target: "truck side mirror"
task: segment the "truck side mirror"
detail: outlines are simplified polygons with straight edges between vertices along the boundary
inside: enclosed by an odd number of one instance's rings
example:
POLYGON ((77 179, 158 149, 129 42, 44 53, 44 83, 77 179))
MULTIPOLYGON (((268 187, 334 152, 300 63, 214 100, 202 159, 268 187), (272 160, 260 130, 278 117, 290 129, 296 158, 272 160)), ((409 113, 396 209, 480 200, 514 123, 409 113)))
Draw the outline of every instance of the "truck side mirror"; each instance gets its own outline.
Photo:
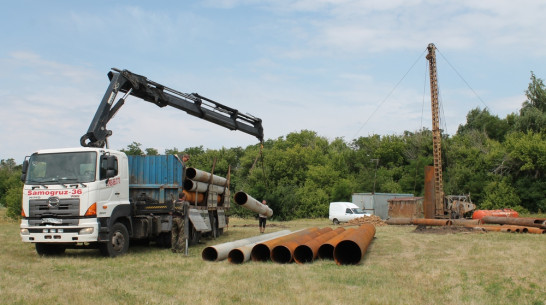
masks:
POLYGON ((23 183, 26 179, 26 175, 28 170, 29 162, 28 160, 24 160, 22 167, 22 173, 20 178, 23 183))

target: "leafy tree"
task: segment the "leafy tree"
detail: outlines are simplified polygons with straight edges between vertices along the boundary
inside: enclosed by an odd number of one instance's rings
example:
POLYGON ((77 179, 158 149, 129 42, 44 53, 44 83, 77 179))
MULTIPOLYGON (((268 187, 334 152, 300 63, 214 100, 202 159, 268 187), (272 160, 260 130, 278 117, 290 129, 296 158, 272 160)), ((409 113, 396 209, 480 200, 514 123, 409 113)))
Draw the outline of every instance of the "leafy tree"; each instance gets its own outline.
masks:
POLYGON ((141 148, 142 144, 134 141, 132 143, 128 145, 126 149, 120 149, 120 151, 121 151, 128 155, 141 155, 139 156, 145 155, 144 151, 141 148))
POLYGON ((156 156, 159 155, 158 150, 154 148, 147 148, 145 149, 146 155, 152 156, 156 156))
POLYGON ((503 141, 504 137, 508 131, 510 126, 507 120, 503 120, 496 116, 490 114, 487 108, 482 110, 481 111, 479 107, 472 110, 467 114, 466 119, 466 125, 459 125, 457 133, 460 134, 474 130, 483 132, 490 138, 499 141, 503 141))
POLYGON ((521 200, 517 194, 516 189, 506 180, 508 179, 504 179, 500 181, 493 181, 485 186, 485 194, 483 202, 479 205, 481 209, 495 209, 512 208, 523 212, 526 210, 519 206, 521 200))

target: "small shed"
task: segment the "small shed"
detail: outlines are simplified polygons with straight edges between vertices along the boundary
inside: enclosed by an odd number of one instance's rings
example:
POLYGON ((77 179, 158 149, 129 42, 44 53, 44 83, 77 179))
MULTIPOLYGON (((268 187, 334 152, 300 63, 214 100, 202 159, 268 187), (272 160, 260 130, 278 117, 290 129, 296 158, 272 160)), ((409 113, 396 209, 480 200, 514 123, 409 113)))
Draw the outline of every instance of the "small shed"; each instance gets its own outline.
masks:
POLYGON ((424 197, 399 197, 399 198, 388 199, 388 218, 423 218, 423 207, 424 197))
POLYGON ((366 212, 378 216, 382 219, 388 219, 388 200, 401 197, 413 197, 413 194, 382 193, 354 193, 352 196, 352 202, 356 205, 361 208, 366 212))

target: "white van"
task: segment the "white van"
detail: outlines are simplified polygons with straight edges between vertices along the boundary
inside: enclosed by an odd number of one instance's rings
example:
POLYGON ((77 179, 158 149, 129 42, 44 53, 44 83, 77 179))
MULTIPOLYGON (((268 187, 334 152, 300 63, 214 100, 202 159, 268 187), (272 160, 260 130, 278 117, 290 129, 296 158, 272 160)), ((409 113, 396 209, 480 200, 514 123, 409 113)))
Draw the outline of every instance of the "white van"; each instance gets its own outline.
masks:
POLYGON ((329 219, 336 225, 342 222, 346 222, 353 219, 358 218, 365 216, 371 216, 371 214, 365 212, 360 208, 354 204, 350 202, 331 202, 329 208, 329 219))

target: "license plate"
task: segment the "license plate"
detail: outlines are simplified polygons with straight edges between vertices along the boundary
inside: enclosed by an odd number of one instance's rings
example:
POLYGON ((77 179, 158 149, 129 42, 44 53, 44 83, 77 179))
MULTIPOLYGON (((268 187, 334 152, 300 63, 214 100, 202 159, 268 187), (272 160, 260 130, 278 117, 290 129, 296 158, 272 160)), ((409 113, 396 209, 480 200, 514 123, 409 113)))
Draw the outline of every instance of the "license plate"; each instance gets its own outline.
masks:
POLYGON ((62 224, 62 219, 48 218, 43 218, 42 221, 42 223, 59 224, 62 224))

